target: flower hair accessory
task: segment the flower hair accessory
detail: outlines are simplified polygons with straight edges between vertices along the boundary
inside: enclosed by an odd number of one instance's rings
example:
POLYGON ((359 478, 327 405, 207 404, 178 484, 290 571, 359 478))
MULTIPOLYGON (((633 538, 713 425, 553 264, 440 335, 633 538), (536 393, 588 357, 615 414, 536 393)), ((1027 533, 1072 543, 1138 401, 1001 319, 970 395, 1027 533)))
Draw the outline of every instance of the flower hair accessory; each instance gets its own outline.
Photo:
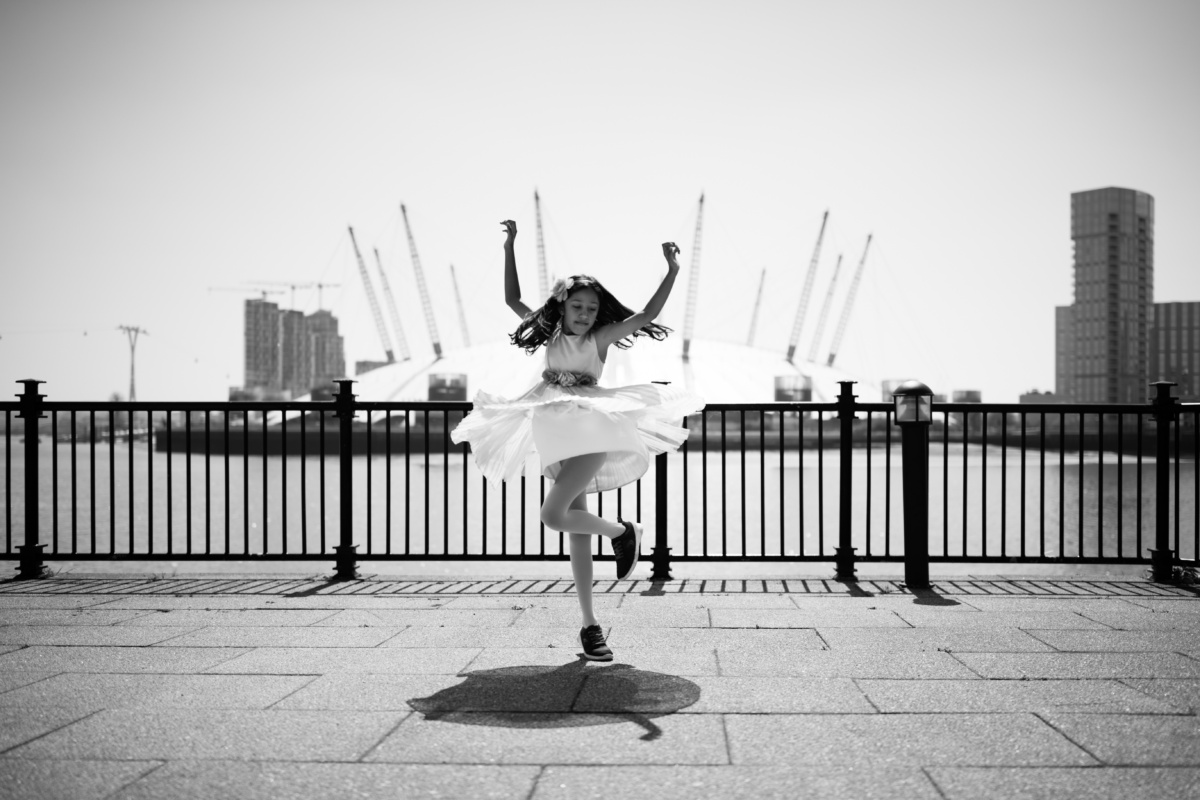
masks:
POLYGON ((542 377, 547 383, 554 384, 564 387, 579 386, 594 386, 597 382, 595 376, 585 372, 575 372, 560 370, 547 369, 542 373, 542 377))
POLYGON ((573 281, 569 282, 565 279, 560 278, 553 284, 550 297, 564 304, 574 283, 573 281))

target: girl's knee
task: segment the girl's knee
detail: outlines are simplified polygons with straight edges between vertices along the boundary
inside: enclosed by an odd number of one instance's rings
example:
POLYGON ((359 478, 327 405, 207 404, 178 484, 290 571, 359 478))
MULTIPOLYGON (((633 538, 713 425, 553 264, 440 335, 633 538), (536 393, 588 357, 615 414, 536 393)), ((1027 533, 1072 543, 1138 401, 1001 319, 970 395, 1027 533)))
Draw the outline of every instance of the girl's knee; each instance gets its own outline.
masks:
POLYGON ((564 524, 565 510, 544 505, 541 509, 540 514, 541 522, 547 527, 556 531, 564 531, 564 524))

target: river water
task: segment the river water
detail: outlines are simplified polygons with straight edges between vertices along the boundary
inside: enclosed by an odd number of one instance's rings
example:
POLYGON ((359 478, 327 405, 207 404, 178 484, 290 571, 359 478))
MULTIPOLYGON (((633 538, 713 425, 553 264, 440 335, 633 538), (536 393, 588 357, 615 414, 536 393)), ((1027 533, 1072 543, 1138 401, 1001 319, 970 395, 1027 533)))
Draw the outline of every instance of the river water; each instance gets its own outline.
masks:
MULTIPOLYGON (((138 442, 76 448, 44 442, 40 446, 40 527, 49 552, 122 553, 223 553, 235 554, 328 553, 337 542, 339 481, 336 458, 325 459, 323 483, 320 457, 199 456, 159 453, 138 442)), ((1138 556, 1154 545, 1155 467, 1110 453, 1060 454, 1027 452, 1023 469, 1020 450, 959 444, 932 448, 930 468, 930 553, 953 555, 1138 556)), ((832 559, 837 542, 839 459, 837 450, 753 451, 668 456, 668 542, 674 556, 728 553, 832 559)), ((565 553, 561 536, 538 525, 541 483, 536 477, 501 487, 487 486, 468 455, 354 458, 354 539, 361 555, 520 554, 565 553)), ((900 447, 853 450, 852 537, 859 556, 904 553, 900 447)), ((1197 474, 1193 460, 1178 464, 1178 495, 1171 475, 1172 546, 1185 558, 1195 558, 1197 474), (1179 541, 1175 540, 1175 513, 1179 514, 1179 541)), ((592 499, 592 510, 647 522, 646 553, 653 546, 654 464, 642 482, 592 499)), ((18 442, 1 468, 7 488, 0 511, 10 552, 23 541, 23 465, 18 442)))

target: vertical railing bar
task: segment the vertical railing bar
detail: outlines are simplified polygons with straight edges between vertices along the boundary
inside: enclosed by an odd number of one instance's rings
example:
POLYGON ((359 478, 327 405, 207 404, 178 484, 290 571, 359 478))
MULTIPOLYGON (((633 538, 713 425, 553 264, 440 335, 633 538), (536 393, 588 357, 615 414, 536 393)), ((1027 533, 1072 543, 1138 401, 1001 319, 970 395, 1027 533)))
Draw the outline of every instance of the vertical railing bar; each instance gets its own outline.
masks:
POLYGON ((891 412, 887 411, 885 415, 885 506, 884 514, 885 518, 885 556, 891 556, 890 543, 890 523, 891 473, 890 469, 891 459, 892 431, 891 412))
MULTIPOLYGON (((824 465, 824 419, 823 412, 817 412, 817 436, 818 442, 817 449, 818 471, 818 555, 823 557, 826 553, 824 546, 824 465)), ((803 468, 799 472, 798 482, 800 486, 801 545, 799 549, 803 556, 804 527, 803 522, 804 513, 803 488, 803 468)), ((800 441, 799 448, 802 468, 803 448, 803 417, 799 420, 800 432, 800 441)))
MULTIPOLYGON (((76 554, 78 550, 77 497, 77 422, 76 412, 73 408, 70 412, 71 438, 71 522, 72 554, 76 554)), ((6 459, 10 464, 11 454, 11 441, 8 437, 8 412, 6 412, 6 459)), ((7 480, 7 476, 11 474, 11 470, 7 470, 6 475, 6 512, 11 513, 10 485, 7 480)), ((170 519, 168 515, 168 533, 170 529, 170 519)), ((9 536, 11 539, 11 524, 9 524, 9 536)), ((11 540, 7 551, 11 553, 11 540)), ((168 459, 168 470, 171 463, 168 459)), ((168 488, 168 501, 170 496, 168 488)))
MULTIPOLYGON (((539 513, 539 523, 540 551, 542 555, 546 554, 545 534, 546 530, 545 525, 540 519, 539 513)), ((545 479, 544 475, 539 475, 539 508, 544 504, 545 498, 545 479)), ((640 496, 640 483, 639 485, 639 498, 640 496)))
POLYGON ((185 529, 186 548, 185 553, 190 555, 192 551, 192 485, 191 481, 192 465, 192 413, 190 409, 184 412, 185 416, 184 432, 186 445, 185 450, 185 529))
POLYGON ((90 519, 91 553, 95 554, 97 550, 96 488, 96 432, 95 427, 96 415, 94 410, 89 410, 89 429, 90 451, 89 477, 90 491, 90 519))
POLYGON ((147 408, 147 488, 148 492, 147 503, 147 544, 149 553, 154 553, 154 520, 153 515, 154 503, 153 480, 153 458, 154 448, 153 411, 147 408))
POLYGON ((288 495, 287 476, 288 472, 287 421, 287 408, 281 409, 280 426, 280 436, 281 452, 280 463, 281 485, 280 499, 281 505, 281 554, 288 554, 288 536, 289 532, 287 511, 288 507, 288 495))
POLYGON ((963 469, 962 524, 962 547, 961 554, 964 556, 968 555, 968 462, 969 457, 968 450, 968 436, 970 423, 968 411, 962 413, 963 426, 963 452, 962 465, 963 469))
POLYGON ((306 408, 300 412, 300 512, 301 534, 301 554, 308 554, 307 537, 307 521, 308 517, 307 508, 307 418, 310 412, 306 408))
POLYGON ((464 554, 469 553, 468 533, 469 523, 468 488, 468 455, 469 445, 465 442, 462 447, 462 468, 463 472, 462 487, 462 545, 464 554))
POLYGON ((391 409, 385 409, 385 416, 385 554, 391 555, 392 551, 391 523, 392 513, 392 483, 391 478, 392 460, 391 409))
POLYGON ((501 501, 501 518, 500 522, 501 548, 501 555, 507 555, 507 482, 503 482, 500 487, 501 501))
POLYGON ((1124 413, 1117 413, 1117 420, 1117 506, 1116 510, 1117 522, 1117 558, 1123 558, 1125 553, 1123 533, 1124 506, 1123 499, 1123 466, 1124 444, 1124 413))
MULTIPOLYGON (((52 543, 52 553, 59 554, 59 513, 58 490, 59 477, 57 449, 58 439, 58 412, 53 410, 50 414, 51 422, 51 477, 52 501, 51 505, 52 521, 51 531, 52 543)), ((11 444, 6 441, 6 450, 11 444)))
POLYGON ((521 475, 520 504, 520 528, 519 532, 520 538, 520 555, 526 556, 526 536, 525 523, 527 486, 525 473, 523 471, 521 475))
MULTIPOLYGON (((765 410, 759 409, 759 437, 760 467, 760 536, 761 542, 760 555, 767 555, 766 537, 765 482, 766 484, 765 465, 765 410)), ((782 549, 779 555, 783 555, 782 549)))
MULTIPOLYGON (((251 554, 250 536, 249 470, 250 433, 251 425, 249 410, 243 410, 242 455, 242 486, 243 490, 242 507, 243 535, 243 553, 247 555, 251 554)), ((188 419, 190 420, 190 411, 188 419)))
POLYGON ((115 411, 110 409, 108 414, 109 424, 109 500, 110 532, 109 553, 116 554, 116 546, 115 505, 116 505, 115 488, 115 411))
POLYGON ((701 445, 702 489, 701 519, 702 535, 702 550, 701 555, 708 556, 708 508, 707 497, 708 493, 707 474, 708 453, 707 444, 707 422, 708 416, 706 412, 702 412, 701 445))
POLYGON ((981 554, 986 558, 988 545, 987 532, 987 468, 988 446, 988 411, 983 411, 981 415, 981 431, 982 435, 981 444, 981 554))
POLYGON ((127 412, 128 435, 127 440, 128 454, 127 463, 128 485, 127 489, 129 513, 128 531, 129 535, 129 544, 128 551, 131 555, 135 550, 134 534, 135 506, 135 470, 134 435, 135 419, 134 412, 131 407, 127 412))
POLYGON ((785 527, 785 506, 784 497, 785 493, 784 462, 785 449, 784 444, 784 409, 778 410, 779 428, 779 496, 780 500, 779 507, 779 550, 780 556, 786 556, 785 527))
POLYGON ((482 556, 487 554, 487 508, 488 490, 487 479, 481 476, 481 487, 482 531, 481 536, 482 538, 481 551, 482 556))
MULTIPOLYGON (((687 416, 683 421, 683 427, 687 433, 681 447, 682 461, 682 520, 683 542, 683 555, 687 556, 689 552, 689 520, 688 499, 689 495, 688 472, 690 430, 687 416)), ((640 520, 640 499, 641 485, 639 480, 637 491, 639 510, 638 516, 640 520)), ((703 411, 700 418, 703 419, 703 411)))
POLYGON ((1098 512, 1096 529, 1097 533, 1097 557, 1104 558, 1104 529, 1103 520, 1104 498, 1103 484, 1104 476, 1104 459, 1105 455, 1104 442, 1104 415, 1101 411, 1098 415, 1098 442, 1097 451, 1098 461, 1097 494, 1098 512))
POLYGON ((1136 501, 1135 505, 1136 513, 1136 548, 1135 555, 1139 556, 1143 555, 1142 542, 1142 512, 1143 446, 1142 442, 1143 434, 1144 416, 1140 413, 1136 416, 1137 422, 1137 434, 1136 501))
POLYGON ((212 540, 211 531, 211 409, 206 408, 204 412, 204 464, 205 510, 205 554, 211 554, 211 546, 212 540))
POLYGON ((748 554, 746 516, 746 445, 745 412, 743 408, 739 413, 740 445, 740 464, 739 468, 740 474, 740 494, 741 498, 740 509, 741 533, 741 553, 744 557, 748 554))
POLYGON ((1173 421, 1174 435, 1174 456, 1173 460, 1174 468, 1174 543, 1173 550, 1177 559, 1180 552, 1180 479, 1180 429, 1182 421, 1182 414, 1176 414, 1173 421))
POLYGON ((1001 557, 1007 557, 1007 451, 1008 416, 1007 412, 1001 412, 1001 520, 1000 533, 1001 557))
MULTIPOLYGON (((728 496, 727 481, 727 418, 726 410, 722 408, 721 412, 721 495, 722 499, 728 496)), ((727 503, 721 502, 721 540, 722 544, 721 557, 728 556, 727 534, 727 503)))
POLYGON ((268 475, 269 469, 268 454, 269 450, 268 429, 268 410, 264 408, 262 412, 262 451, 261 455, 262 473, 262 548, 261 553, 264 557, 269 553, 268 538, 269 504, 268 487, 268 475))
POLYGON ((943 456, 942 460, 943 468, 943 556, 949 556, 949 500, 948 483, 949 461, 949 450, 950 412, 943 411, 943 456))
POLYGON ((1021 469, 1020 492, 1020 549, 1022 558, 1026 558, 1026 541, 1027 529, 1026 518, 1027 484, 1026 468, 1027 462, 1027 413, 1023 411, 1020 413, 1021 429, 1021 452, 1020 457, 1021 469))
MULTIPOLYGON (((370 556, 373 552, 373 463, 372 409, 366 409, 366 472, 365 489, 366 511, 366 554, 370 556)), ((427 481, 429 472, 427 468, 427 481)))
POLYGON ((429 491, 429 463, 430 448, 429 425, 429 409, 425 407, 422 411, 423 417, 423 454, 425 470, 425 478, 423 482, 424 518, 424 553, 428 554, 430 550, 430 514, 429 491))
POLYGON ((223 458, 224 470, 223 489, 224 511, 224 529, 225 535, 224 552, 227 556, 232 550, 231 540, 230 477, 230 459, 229 455, 230 443, 229 432, 230 412, 227 407, 223 412, 223 458))
POLYGON ((404 552, 407 556, 412 552, 411 533, 411 428, 412 421, 411 409, 405 408, 404 442, 405 483, 405 492, 404 515, 405 545, 404 552))
POLYGON ((873 411, 866 411, 866 482, 865 501, 866 505, 864 519, 865 555, 869 557, 872 553, 872 530, 871 523, 872 501, 872 465, 873 433, 873 411))
POLYGON ((1193 561, 1200 562, 1200 469, 1195 469, 1195 463, 1200 454, 1200 411, 1193 412, 1193 518, 1193 561))
POLYGON ((1079 446, 1077 459, 1079 468, 1078 493, 1078 512, 1077 553, 1078 557, 1083 557, 1084 527, 1084 460, 1085 438, 1085 414, 1079 413, 1079 446))
MULTIPOLYGON (((12 476, 11 457, 12 451, 11 410, 5 409, 5 491, 6 553, 13 553, 12 538, 13 527, 12 522, 12 476)), ((72 458, 73 481, 72 486, 72 508, 75 508, 74 491, 74 447, 73 445, 72 458)), ((74 437, 74 412, 72 412, 72 428, 74 437)), ((77 538, 73 531, 73 543, 77 538)))
POLYGON ((1040 546, 1040 558, 1046 558, 1046 519, 1045 515, 1046 499, 1045 473, 1046 467, 1046 415, 1043 411, 1040 415, 1039 429, 1040 433, 1039 439, 1040 461, 1039 492, 1040 546))
POLYGON ((1065 413, 1060 412, 1059 417, 1059 509, 1058 517, 1059 521, 1059 539, 1057 556, 1061 558, 1065 556, 1065 453, 1066 417, 1065 413))

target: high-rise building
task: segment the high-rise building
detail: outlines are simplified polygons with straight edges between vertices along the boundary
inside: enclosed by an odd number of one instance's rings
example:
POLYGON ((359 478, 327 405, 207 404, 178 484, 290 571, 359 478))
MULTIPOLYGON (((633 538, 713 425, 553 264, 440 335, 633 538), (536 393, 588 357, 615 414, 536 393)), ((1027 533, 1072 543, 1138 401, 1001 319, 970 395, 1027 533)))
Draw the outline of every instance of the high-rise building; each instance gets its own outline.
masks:
POLYGON ((305 360, 306 369, 302 371, 305 381, 298 391, 305 392, 318 389, 330 389, 334 380, 346 376, 343 339, 338 333, 338 321, 330 311, 320 310, 306 317, 306 325, 308 333, 308 347, 305 360))
POLYGON ((1055 388, 1054 395, 1060 399, 1075 397, 1074 374, 1074 343, 1073 306, 1057 306, 1055 310, 1055 340, 1056 344, 1055 361, 1055 388))
POLYGON ((279 306, 262 298, 245 301, 244 314, 244 387, 279 388, 280 338, 279 306))
POLYGON ((1174 382, 1177 386, 1173 393, 1184 402, 1200 402, 1200 302, 1165 302, 1154 304, 1151 335, 1150 381, 1162 380, 1174 382))
POLYGON ((1071 233, 1074 245, 1074 303, 1070 311, 1070 341, 1065 343, 1063 332, 1059 331, 1058 356, 1068 362, 1055 368, 1071 391, 1064 396, 1077 402, 1142 403, 1149 399, 1150 363, 1150 327, 1153 310, 1153 273, 1154 201, 1150 195, 1134 190, 1112 187, 1071 194, 1071 233))
POLYGON ((245 383, 241 389, 231 392, 231 396, 282 399, 309 393, 315 389, 325 390, 332 387, 332 381, 345 375, 343 340, 338 333, 338 322, 331 312, 322 310, 306 316, 299 310, 280 310, 277 304, 260 300, 246 300, 244 322, 245 383))

